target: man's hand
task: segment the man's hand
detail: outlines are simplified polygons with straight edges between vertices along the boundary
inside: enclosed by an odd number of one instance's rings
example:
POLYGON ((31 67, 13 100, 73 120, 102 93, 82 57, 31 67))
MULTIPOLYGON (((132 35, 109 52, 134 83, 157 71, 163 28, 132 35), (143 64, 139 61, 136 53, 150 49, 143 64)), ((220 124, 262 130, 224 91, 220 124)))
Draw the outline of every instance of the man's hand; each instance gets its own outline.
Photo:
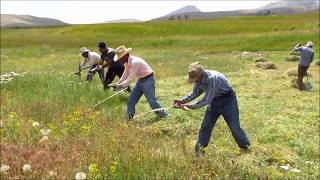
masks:
POLYGON ((117 84, 113 86, 113 91, 119 91, 127 87, 124 87, 118 84, 117 84))
POLYGON ((174 104, 178 106, 182 106, 180 105, 184 104, 184 101, 180 100, 174 100, 174 104))
POLYGON ((183 104, 179 107, 181 107, 181 109, 186 110, 190 110, 190 105, 188 104, 183 104))

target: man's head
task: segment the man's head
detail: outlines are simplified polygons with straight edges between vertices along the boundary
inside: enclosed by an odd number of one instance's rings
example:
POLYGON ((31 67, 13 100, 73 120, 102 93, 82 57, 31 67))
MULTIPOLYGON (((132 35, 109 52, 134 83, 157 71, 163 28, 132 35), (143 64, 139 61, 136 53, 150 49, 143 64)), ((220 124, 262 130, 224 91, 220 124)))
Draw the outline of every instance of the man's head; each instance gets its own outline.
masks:
POLYGON ((131 48, 125 48, 125 46, 121 45, 123 46, 118 47, 115 51, 116 57, 115 61, 119 61, 120 63, 124 64, 128 62, 129 54, 129 52, 133 49, 131 48))
POLYGON ((313 48, 313 42, 309 41, 308 41, 306 45, 307 47, 312 48, 313 48))
POLYGON ((90 50, 85 47, 81 47, 83 48, 80 48, 79 52, 80 50, 80 54, 78 54, 85 58, 88 58, 90 50))
POLYGON ((108 51, 108 49, 106 43, 102 41, 103 42, 99 42, 97 46, 99 50, 100 53, 104 53, 108 51))
POLYGON ((188 75, 189 73, 188 82, 191 83, 200 82, 202 79, 204 71, 204 69, 199 62, 195 62, 191 64, 190 64, 188 68, 188 75))

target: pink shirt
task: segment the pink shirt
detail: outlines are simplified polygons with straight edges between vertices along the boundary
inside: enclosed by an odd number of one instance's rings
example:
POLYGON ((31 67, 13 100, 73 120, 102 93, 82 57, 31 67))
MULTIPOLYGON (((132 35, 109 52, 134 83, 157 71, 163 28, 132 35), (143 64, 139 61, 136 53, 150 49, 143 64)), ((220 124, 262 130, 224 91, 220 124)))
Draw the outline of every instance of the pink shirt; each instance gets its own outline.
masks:
POLYGON ((141 78, 143 78, 149 75, 153 72, 150 66, 142 59, 138 57, 134 56, 129 56, 128 61, 124 66, 125 66, 125 70, 121 78, 120 79, 119 86, 124 87, 128 86, 132 80, 136 77, 140 79, 141 78))

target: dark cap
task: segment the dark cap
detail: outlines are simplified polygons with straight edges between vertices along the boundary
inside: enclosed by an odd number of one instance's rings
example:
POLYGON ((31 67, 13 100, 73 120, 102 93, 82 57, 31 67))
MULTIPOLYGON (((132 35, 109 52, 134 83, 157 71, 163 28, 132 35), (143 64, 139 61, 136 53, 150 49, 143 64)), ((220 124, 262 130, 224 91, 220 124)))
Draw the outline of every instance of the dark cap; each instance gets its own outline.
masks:
POLYGON ((106 43, 102 41, 98 43, 97 47, 102 48, 106 48, 106 43))

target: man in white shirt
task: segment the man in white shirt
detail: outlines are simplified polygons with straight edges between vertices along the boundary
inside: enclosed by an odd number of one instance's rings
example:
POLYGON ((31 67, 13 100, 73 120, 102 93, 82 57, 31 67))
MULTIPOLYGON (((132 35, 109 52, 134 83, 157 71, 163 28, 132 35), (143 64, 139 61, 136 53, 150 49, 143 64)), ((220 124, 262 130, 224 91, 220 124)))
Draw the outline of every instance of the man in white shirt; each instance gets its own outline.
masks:
POLYGON ((125 65, 125 70, 117 86, 118 89, 128 87, 130 83, 137 76, 138 80, 129 97, 127 108, 128 108, 127 113, 128 119, 130 120, 134 117, 135 111, 135 106, 143 94, 145 96, 150 106, 160 118, 168 116, 168 115, 162 108, 160 104, 155 96, 155 80, 153 75, 153 71, 149 65, 141 58, 135 56, 129 55, 131 48, 126 49, 124 46, 119 46, 115 51, 117 57, 116 61, 118 61, 125 65))
POLYGON ((80 50, 80 54, 83 58, 84 57, 83 61, 81 62, 79 72, 75 73, 78 75, 80 74, 81 70, 86 69, 88 69, 87 80, 90 81, 92 80, 97 71, 101 80, 102 84, 104 84, 104 69, 102 68, 103 69, 95 68, 101 63, 101 59, 99 54, 95 52, 91 52, 90 50, 85 47, 82 47, 80 50))

